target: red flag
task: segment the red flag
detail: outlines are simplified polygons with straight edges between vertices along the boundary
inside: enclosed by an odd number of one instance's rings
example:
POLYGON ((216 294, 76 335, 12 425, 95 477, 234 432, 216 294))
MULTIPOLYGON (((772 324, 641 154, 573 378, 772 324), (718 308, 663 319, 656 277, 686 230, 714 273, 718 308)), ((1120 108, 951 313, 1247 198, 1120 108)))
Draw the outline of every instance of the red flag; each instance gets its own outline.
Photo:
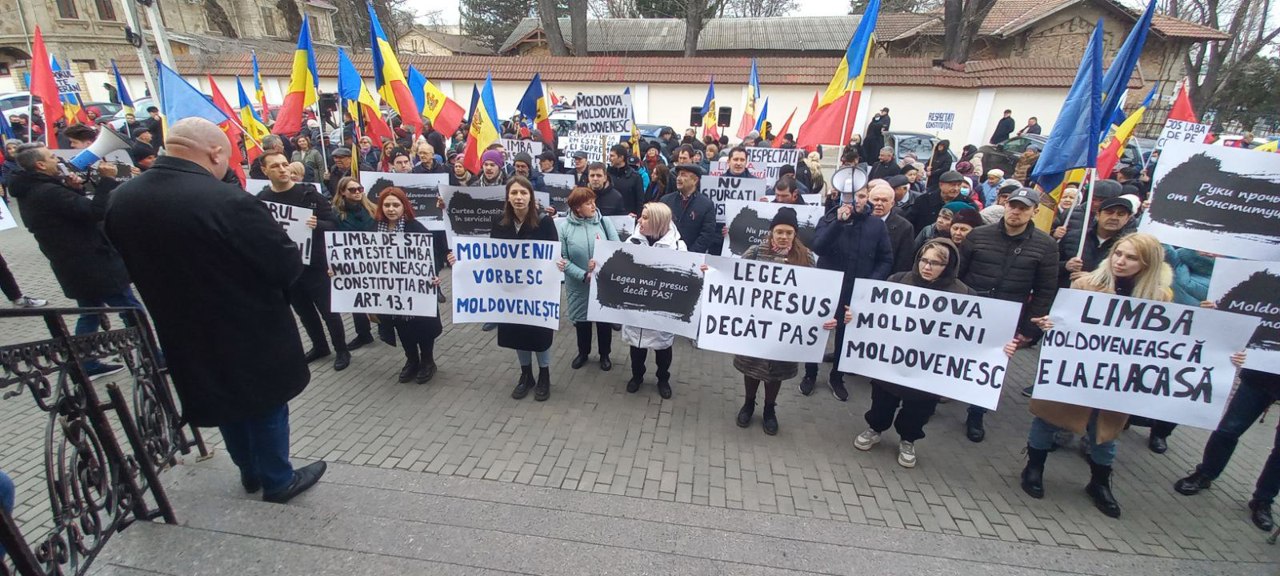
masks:
POLYGON ((1168 119, 1194 123, 1200 123, 1193 109, 1186 90, 1185 82, 1180 85, 1179 90, 1174 103, 1168 115, 1168 119))
POLYGON ((41 100, 46 144, 49 149, 57 149, 57 142, 55 125, 56 121, 64 117, 64 110, 61 104, 59 93, 53 74, 48 53, 43 38, 40 27, 36 26, 33 43, 32 66, 30 93, 41 100))
POLYGON ((815 91, 815 95, 813 99, 812 103, 807 116, 812 116, 817 109, 819 104, 820 92, 815 91))
POLYGON ((242 186, 246 184, 246 177, 243 166, 243 157, 241 153, 239 144, 243 135, 243 130, 231 119, 237 117, 237 113, 231 107, 218 88, 211 75, 206 75, 211 87, 211 94, 214 105, 227 116, 227 120, 218 125, 228 137, 230 148, 230 156, 229 163, 231 168, 236 174, 242 186))
POLYGON ((793 112, 791 113, 779 132, 778 133, 773 140, 771 144, 773 148, 780 148, 785 140, 785 136, 788 131, 797 109, 793 108, 793 112))

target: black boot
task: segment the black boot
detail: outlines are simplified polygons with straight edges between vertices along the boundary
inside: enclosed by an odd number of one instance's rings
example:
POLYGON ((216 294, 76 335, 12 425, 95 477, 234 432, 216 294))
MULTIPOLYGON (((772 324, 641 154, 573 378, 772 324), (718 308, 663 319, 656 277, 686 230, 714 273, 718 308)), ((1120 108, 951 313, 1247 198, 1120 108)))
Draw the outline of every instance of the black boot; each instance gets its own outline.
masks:
POLYGON ((1271 531, 1274 527, 1274 522, 1272 514, 1271 505, 1268 503, 1256 500, 1251 500, 1248 504, 1251 514, 1251 520, 1255 526, 1264 531, 1271 531))
POLYGON ((1210 488, 1212 484, 1211 480, 1201 474, 1199 467, 1188 476, 1182 478, 1175 483, 1174 489, 1181 494, 1189 496, 1194 495, 1203 490, 1210 488))
POLYGON ((984 420, 984 415, 981 413, 969 413, 966 422, 966 435, 969 441, 977 443, 982 442, 985 437, 984 420))
POLYGON ((1120 518, 1121 510, 1112 493, 1110 482, 1112 467, 1100 465, 1090 461, 1091 475, 1090 483, 1086 487, 1086 491, 1093 500, 1096 507, 1106 515, 1113 518, 1120 518))
POLYGON ((776 404, 765 404, 763 410, 763 428, 766 434, 771 435, 776 435, 778 432, 778 423, 775 410, 776 404))
POLYGON ((745 401, 737 416, 736 422, 738 426, 744 428, 748 427, 754 414, 755 402, 754 398, 750 398, 745 401))
POLYGON ((519 380, 512 392, 511 397, 518 400, 524 398, 534 386, 534 381, 531 366, 522 366, 519 380))
POLYGON ((413 379, 419 368, 419 362, 412 360, 407 360, 405 364, 400 372, 398 381, 401 383, 408 383, 413 379))
POLYGON ((1049 451, 1036 449, 1029 446, 1025 449, 1029 460, 1021 475, 1021 488, 1029 495, 1037 499, 1043 498, 1044 494, 1043 483, 1043 474, 1045 462, 1049 451))
POLYGON ((550 379, 548 367, 540 367, 536 385, 534 391, 534 399, 539 402, 547 400, 550 394, 550 379))

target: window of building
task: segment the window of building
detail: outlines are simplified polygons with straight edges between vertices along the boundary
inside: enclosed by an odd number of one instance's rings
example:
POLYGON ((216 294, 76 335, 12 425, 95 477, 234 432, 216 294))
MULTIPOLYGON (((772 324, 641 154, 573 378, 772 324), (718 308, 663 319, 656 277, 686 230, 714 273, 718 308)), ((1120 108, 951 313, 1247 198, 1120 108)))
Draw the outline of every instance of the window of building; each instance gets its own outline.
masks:
POLYGON ((212 34, 216 34, 221 35, 221 31, 217 24, 211 17, 210 11, 204 11, 206 27, 207 31, 212 34))
POLYGON ((321 36, 321 31, 319 25, 319 21, 318 17, 314 15, 307 16, 309 17, 310 30, 312 34, 313 39, 317 37, 321 36))
POLYGON ((104 21, 116 21, 116 16, 112 0, 94 0, 95 5, 100 19, 104 21))
POLYGON ((74 0, 56 0, 57 11, 60 18, 74 19, 78 19, 78 11, 76 6, 74 0))
POLYGON ((260 15, 264 28, 264 35, 271 37, 276 37, 277 35, 276 23, 274 17, 274 11, 266 7, 262 7, 260 10, 260 15))
POLYGON ((80 59, 76 60, 73 60, 73 62, 79 70, 84 71, 93 71, 97 70, 97 64, 95 60, 89 59, 80 59))

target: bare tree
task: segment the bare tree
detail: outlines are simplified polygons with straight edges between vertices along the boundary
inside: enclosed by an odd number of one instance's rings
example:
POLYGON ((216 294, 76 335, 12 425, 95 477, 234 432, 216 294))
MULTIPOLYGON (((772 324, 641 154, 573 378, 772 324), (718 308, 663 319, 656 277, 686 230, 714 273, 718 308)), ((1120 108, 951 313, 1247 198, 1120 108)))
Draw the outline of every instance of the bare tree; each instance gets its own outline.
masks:
POLYGON ((637 9, 635 0, 590 0, 589 5, 589 9, 592 16, 596 18, 636 18, 641 17, 637 9))
POLYGON ((538 0, 538 11, 543 35, 546 39, 551 55, 556 56, 569 56, 569 51, 565 43, 558 17, 556 0, 538 0))
POLYGON ((570 16, 572 52, 574 56, 588 56, 587 16, 588 8, 588 0, 568 0, 570 16))
POLYGON ((798 7, 798 2, 794 0, 725 0, 720 11, 720 17, 776 17, 785 16, 795 11, 798 7))
POLYGON ((1273 46, 1280 33, 1280 26, 1271 22, 1271 1, 1229 0, 1166 0, 1163 10, 1170 16, 1189 20, 1224 32, 1229 37, 1224 41, 1195 44, 1184 57, 1184 66, 1188 79, 1188 92, 1194 108, 1202 111, 1218 107, 1221 90, 1237 75, 1266 47, 1273 46))
POLYGON ((995 4, 997 0, 944 0, 944 44, 943 65, 951 67, 961 67, 968 59, 970 50, 984 20, 995 4))

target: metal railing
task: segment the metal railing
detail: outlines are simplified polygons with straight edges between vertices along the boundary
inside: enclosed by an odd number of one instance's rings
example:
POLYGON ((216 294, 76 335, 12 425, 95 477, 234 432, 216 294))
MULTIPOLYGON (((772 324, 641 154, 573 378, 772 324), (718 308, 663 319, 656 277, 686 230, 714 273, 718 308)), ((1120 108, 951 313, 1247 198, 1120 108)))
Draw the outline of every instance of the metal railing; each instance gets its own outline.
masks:
POLYGON ((149 321, 141 310, 117 308, 56 308, 32 310, 0 310, 0 325, 38 317, 45 322, 50 338, 0 347, 0 401, 14 401, 25 396, 48 417, 44 435, 44 470, 52 528, 38 536, 25 536, 10 513, 0 510, 0 542, 8 555, 0 564, 0 574, 29 576, 85 574, 110 537, 138 520, 176 522, 175 515, 157 475, 177 462, 178 454, 187 454, 194 446, 202 456, 208 454, 198 430, 185 424, 173 395, 149 321), (131 402, 116 382, 96 383, 90 377, 85 364, 105 360, 121 362, 132 377, 131 402), (98 314, 104 330, 78 336, 68 329, 68 318, 98 314), (119 330, 110 328, 109 316, 119 314, 125 323, 119 330))

